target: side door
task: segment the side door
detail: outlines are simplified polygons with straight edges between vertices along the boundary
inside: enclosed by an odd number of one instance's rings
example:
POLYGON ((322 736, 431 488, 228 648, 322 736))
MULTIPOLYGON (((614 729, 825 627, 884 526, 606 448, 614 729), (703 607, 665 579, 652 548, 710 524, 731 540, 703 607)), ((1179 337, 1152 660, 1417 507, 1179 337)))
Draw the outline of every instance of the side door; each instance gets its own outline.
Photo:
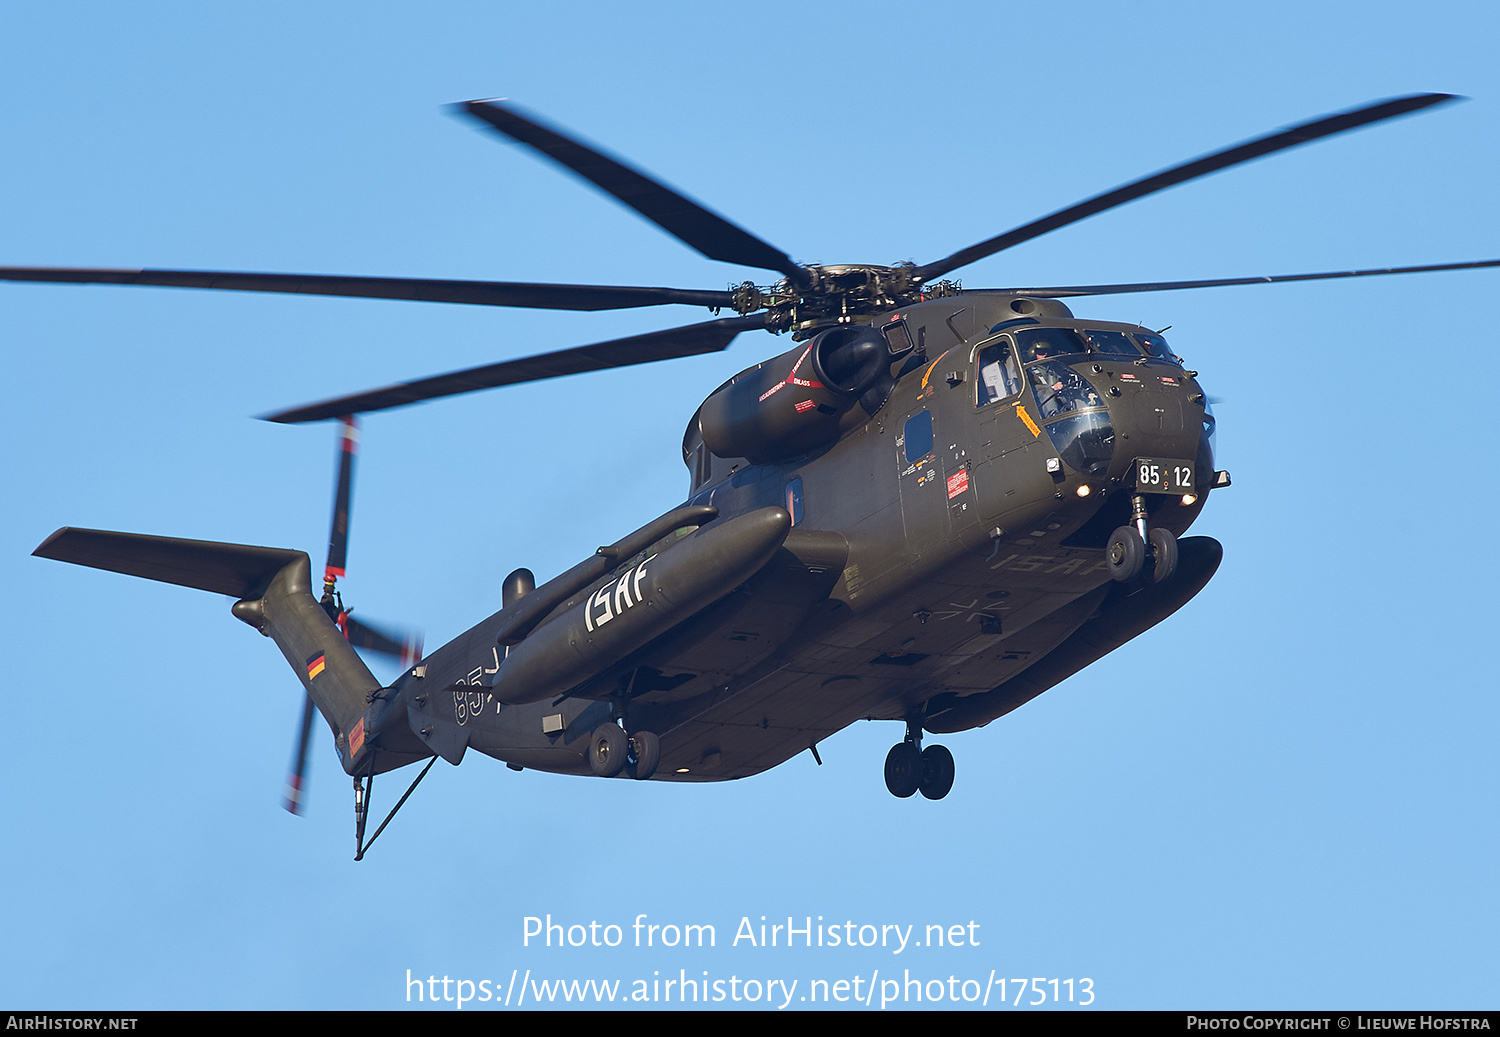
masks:
POLYGON ((1005 513, 1033 498, 1037 492, 1050 492, 1047 486, 1032 486, 1040 478, 1046 480, 1044 456, 1052 451, 1043 433, 1025 387, 1014 342, 1008 335, 999 335, 975 345, 971 355, 976 391, 971 402, 976 418, 971 481, 980 527, 972 547, 988 549, 989 530, 1002 523, 1005 513))

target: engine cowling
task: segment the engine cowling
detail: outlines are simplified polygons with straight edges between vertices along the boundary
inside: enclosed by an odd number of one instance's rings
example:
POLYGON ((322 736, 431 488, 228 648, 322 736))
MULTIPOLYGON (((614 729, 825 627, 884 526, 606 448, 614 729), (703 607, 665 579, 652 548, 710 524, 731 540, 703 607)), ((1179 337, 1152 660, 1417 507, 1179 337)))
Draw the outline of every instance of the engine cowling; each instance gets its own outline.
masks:
POLYGON ((861 422, 879 408, 888 392, 876 392, 891 379, 890 367, 895 355, 882 334, 873 327, 845 325, 824 330, 805 343, 740 375, 711 395, 701 407, 699 419, 704 443, 718 457, 745 458, 756 464, 775 462, 803 454, 838 439, 847 424, 846 415, 861 422), (851 415, 856 404, 862 404, 863 415, 851 415))

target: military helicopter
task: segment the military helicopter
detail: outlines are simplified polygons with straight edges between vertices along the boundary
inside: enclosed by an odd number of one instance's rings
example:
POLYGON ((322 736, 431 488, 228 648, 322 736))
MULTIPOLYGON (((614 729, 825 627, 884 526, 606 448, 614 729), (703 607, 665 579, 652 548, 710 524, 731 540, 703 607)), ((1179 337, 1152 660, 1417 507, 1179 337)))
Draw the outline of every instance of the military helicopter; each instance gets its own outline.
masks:
POLYGON ((975 261, 1116 206, 1264 155, 1455 100, 1429 92, 1311 120, 1136 180, 929 263, 806 265, 650 177, 499 101, 469 101, 458 110, 583 177, 708 258, 780 274, 779 281, 715 290, 197 271, 0 268, 3 280, 178 286, 584 311, 687 303, 712 310, 712 320, 389 386, 267 415, 278 423, 340 419, 341 464, 321 601, 313 596, 311 559, 302 551, 63 527, 34 554, 234 596, 233 615, 275 641, 308 693, 286 800, 297 809, 314 711, 323 715, 355 791, 357 860, 439 758, 456 766, 470 748, 519 769, 644 780, 719 781, 755 775, 806 751, 860 718, 896 721, 905 731, 884 760, 885 785, 894 796, 942 799, 954 785, 953 755, 925 737, 985 726, 1170 616, 1208 584, 1223 555, 1213 538, 1182 536, 1230 475, 1215 468, 1212 404, 1160 333, 1133 324, 1076 318, 1064 298, 1500 266, 1500 261, 1193 281, 967 290, 946 276, 975 261), (788 334, 792 347, 724 382, 690 417, 681 447, 691 480, 685 501, 540 585, 526 568, 505 578, 499 611, 426 656, 415 638, 354 620, 336 588, 345 566, 357 414, 493 387, 723 350, 742 332, 788 334), (373 776, 427 761, 368 843, 366 821, 373 776), (403 657, 403 675, 384 686, 355 649, 403 657))

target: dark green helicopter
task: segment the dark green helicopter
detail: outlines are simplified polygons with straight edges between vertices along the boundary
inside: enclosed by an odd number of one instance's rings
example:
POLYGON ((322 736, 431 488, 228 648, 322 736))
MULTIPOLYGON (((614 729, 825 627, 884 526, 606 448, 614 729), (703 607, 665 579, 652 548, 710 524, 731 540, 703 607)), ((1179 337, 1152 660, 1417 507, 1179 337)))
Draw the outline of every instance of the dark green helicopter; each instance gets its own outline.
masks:
POLYGON ((1214 468, 1214 417, 1203 389, 1159 334, 1135 325, 1075 318, 1062 298, 1497 266, 1498 260, 1415 267, 1180 282, 972 290, 945 279, 960 267, 1120 204, 1264 155, 1452 100, 1451 94, 1417 94, 1310 121, 1134 181, 928 264, 807 266, 637 171, 494 101, 469 102, 461 110, 574 171, 709 258, 776 272, 781 280, 720 291, 199 271, 0 268, 7 280, 157 285, 583 310, 689 303, 715 311, 705 322, 429 378, 269 415, 282 423, 344 418, 334 520, 320 601, 308 556, 298 551, 64 527, 35 554, 234 596, 233 614, 275 641, 309 693, 287 803, 297 808, 314 708, 324 716, 356 793, 357 856, 361 856, 373 775, 437 757, 457 765, 470 748, 520 769, 693 782, 746 777, 780 764, 861 718, 901 721, 905 734, 885 759, 885 784, 895 796, 945 797, 955 780, 952 754, 924 737, 987 725, 1163 620, 1205 587, 1223 556, 1216 540, 1182 536, 1229 474, 1214 468), (341 601, 356 427, 351 416, 461 392, 722 350, 741 332, 788 333, 792 347, 717 388, 690 419, 681 450, 692 479, 686 501, 544 584, 520 568, 504 580, 500 610, 437 651, 354 620, 341 601), (405 657, 402 677, 384 687, 355 648, 405 657))

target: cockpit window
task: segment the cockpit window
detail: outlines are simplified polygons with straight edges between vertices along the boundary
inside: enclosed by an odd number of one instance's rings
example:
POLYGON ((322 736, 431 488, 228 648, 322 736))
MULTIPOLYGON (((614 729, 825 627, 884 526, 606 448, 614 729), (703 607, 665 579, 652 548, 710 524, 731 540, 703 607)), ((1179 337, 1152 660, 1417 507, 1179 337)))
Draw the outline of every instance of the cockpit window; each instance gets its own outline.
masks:
POLYGON ((1162 336, 1150 333, 1137 332, 1135 336, 1149 356, 1176 364, 1181 366, 1181 359, 1173 353, 1162 336))
POLYGON ((1023 363, 1029 364, 1035 361, 1048 359, 1066 355, 1075 355, 1087 352, 1087 346, 1077 333, 1069 329, 1055 328, 1026 328, 1015 331, 1023 363))
POLYGON ((1066 364, 1058 362, 1035 363, 1028 371, 1039 410, 1044 421, 1078 410, 1103 406, 1103 401, 1098 392, 1087 380, 1066 364))
POLYGON ((997 400, 1017 394, 1022 386, 1015 359, 1006 340, 1002 339, 978 349, 976 364, 979 374, 976 405, 980 407, 997 400))
POLYGON ((1139 357, 1140 352, 1125 334, 1117 331, 1085 330, 1081 334, 1093 352, 1104 354, 1128 356, 1134 358, 1139 357))

